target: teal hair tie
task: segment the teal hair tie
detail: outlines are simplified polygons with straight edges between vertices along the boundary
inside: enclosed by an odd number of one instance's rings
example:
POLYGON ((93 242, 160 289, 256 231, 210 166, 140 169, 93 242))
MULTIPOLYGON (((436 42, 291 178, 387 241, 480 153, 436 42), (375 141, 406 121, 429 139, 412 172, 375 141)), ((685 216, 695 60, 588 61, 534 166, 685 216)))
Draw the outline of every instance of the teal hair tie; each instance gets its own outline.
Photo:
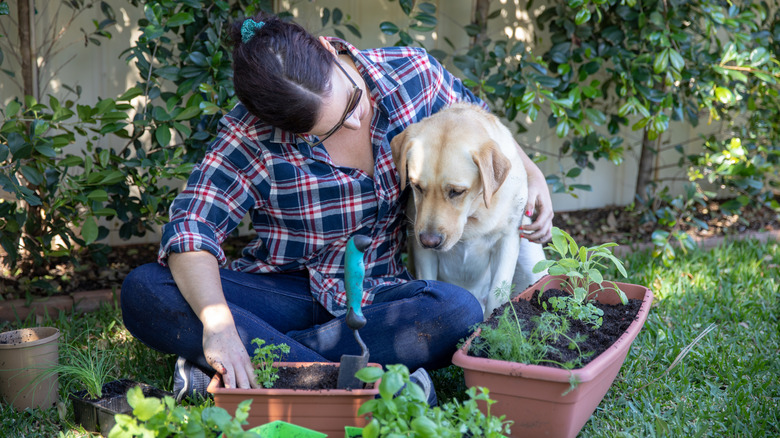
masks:
POLYGON ((245 44, 249 42, 255 34, 256 31, 260 30, 265 23, 263 21, 257 22, 250 18, 246 19, 242 25, 241 31, 242 41, 245 44))

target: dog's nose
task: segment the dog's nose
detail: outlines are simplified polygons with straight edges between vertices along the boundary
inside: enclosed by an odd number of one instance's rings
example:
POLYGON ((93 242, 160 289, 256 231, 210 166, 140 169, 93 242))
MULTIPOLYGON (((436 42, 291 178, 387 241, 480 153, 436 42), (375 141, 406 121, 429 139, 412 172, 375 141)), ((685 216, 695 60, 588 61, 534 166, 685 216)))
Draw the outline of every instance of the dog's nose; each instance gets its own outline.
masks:
POLYGON ((443 239, 442 235, 437 233, 432 233, 424 232, 419 234, 419 238, 420 242, 425 248, 434 249, 438 247, 442 244, 443 239))

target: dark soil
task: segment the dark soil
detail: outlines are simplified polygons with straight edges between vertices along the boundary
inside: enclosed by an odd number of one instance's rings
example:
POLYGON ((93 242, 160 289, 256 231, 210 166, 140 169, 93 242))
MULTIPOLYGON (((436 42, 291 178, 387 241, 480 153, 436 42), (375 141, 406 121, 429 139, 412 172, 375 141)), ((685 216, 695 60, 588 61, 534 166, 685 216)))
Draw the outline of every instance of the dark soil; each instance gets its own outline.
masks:
MULTIPOLYGON (((566 337, 559 337, 558 342, 551 345, 555 352, 548 355, 546 359, 554 362, 565 363, 577 359, 578 355, 582 354, 581 364, 578 368, 586 365, 611 346, 627 329, 631 323, 635 320, 641 306, 642 300, 630 299, 627 305, 611 305, 594 302, 595 306, 603 310, 603 324, 596 330, 592 326, 575 319, 569 319, 570 327, 566 335, 570 338, 574 338, 577 334, 586 335, 586 339, 578 344, 579 350, 569 348, 570 342, 566 337)), ((544 312, 543 305, 550 297, 567 295, 562 290, 549 289, 544 292, 541 303, 538 298, 540 291, 536 290, 530 300, 511 301, 498 308, 484 324, 494 328, 498 325, 499 316, 508 310, 508 305, 513 305, 519 319, 526 323, 524 328, 527 332, 533 330, 536 325, 532 318, 538 316, 544 312)), ((468 354, 480 357, 487 357, 483 354, 473 354, 472 348, 468 354)), ((548 366, 561 367, 557 364, 551 362, 543 364, 548 366)))
POLYGON ((302 389, 313 390, 336 389, 338 380, 339 367, 335 365, 329 365, 315 364, 310 366, 300 367, 278 367, 279 379, 274 382, 274 389, 302 389))
POLYGON ((131 380, 127 379, 121 379, 109 382, 103 385, 102 390, 102 397, 98 399, 91 399, 88 395, 86 390, 79 391, 72 394, 74 397, 85 400, 95 402, 102 406, 116 404, 112 400, 118 398, 124 399, 129 389, 135 386, 141 386, 143 394, 147 397, 152 396, 161 398, 166 395, 171 396, 171 394, 149 385, 131 380))
MULTIPOLYGON (((0 248, 0 301, 21 298, 31 299, 46 296, 67 294, 80 291, 120 288, 122 281, 129 271, 140 265, 156 261, 158 243, 116 246, 106 254, 104 263, 98 265, 86 251, 79 255, 74 264, 65 258, 53 258, 44 266, 13 270, 3 264, 3 252, 0 248)), ((607 207, 571 212, 556 212, 553 224, 569 232, 581 245, 587 246, 613 241, 621 244, 649 242, 655 227, 653 223, 644 221, 641 215, 622 207, 607 207)), ((680 228, 697 238, 739 234, 748 231, 766 231, 780 229, 780 216, 769 208, 746 206, 740 215, 723 215, 717 202, 712 202, 707 207, 699 209, 696 217, 708 224, 708 230, 700 230, 683 221, 680 228)), ((222 247, 230 259, 238 257, 243 246, 250 241, 252 237, 230 237, 222 247)))

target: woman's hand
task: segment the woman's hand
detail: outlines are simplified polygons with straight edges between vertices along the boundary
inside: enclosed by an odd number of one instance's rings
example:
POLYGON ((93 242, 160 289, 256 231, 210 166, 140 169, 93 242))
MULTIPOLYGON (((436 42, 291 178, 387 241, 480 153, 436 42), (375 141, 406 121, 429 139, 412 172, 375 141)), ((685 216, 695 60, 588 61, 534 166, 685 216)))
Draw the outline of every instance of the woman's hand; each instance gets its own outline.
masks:
POLYGON ((203 343, 204 356, 209 365, 222 375, 223 381, 226 388, 258 388, 254 375, 254 370, 248 354, 233 324, 227 324, 221 329, 211 323, 208 327, 204 324, 203 343))
POLYGON ((181 293, 203 324, 203 353, 209 365, 221 374, 226 388, 251 388, 258 387, 254 378, 254 371, 249 356, 237 331, 234 320, 223 294, 221 285, 218 262, 211 253, 204 251, 174 253, 169 256, 168 261, 173 277, 181 293))
POLYGON ((537 216, 532 223, 521 227, 521 237, 525 238, 534 243, 543 243, 551 239, 552 221, 554 215, 550 193, 543 175, 536 165, 531 163, 536 171, 528 168, 528 201, 526 205, 524 214, 529 217, 537 216))
POLYGON ((525 209, 524 215, 531 218, 536 214, 536 218, 531 224, 522 226, 520 232, 521 237, 535 243, 543 243, 551 239, 552 221, 554 215, 551 197, 544 175, 537 165, 532 161, 521 147, 516 143, 518 149, 526 170, 528 182, 528 200, 525 209))

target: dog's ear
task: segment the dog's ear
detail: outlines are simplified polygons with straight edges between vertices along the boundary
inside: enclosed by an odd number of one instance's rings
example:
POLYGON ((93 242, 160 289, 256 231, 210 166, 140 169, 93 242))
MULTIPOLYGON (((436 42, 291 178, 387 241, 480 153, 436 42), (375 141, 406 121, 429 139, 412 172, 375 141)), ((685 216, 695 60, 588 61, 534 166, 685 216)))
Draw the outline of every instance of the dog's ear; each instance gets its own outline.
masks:
POLYGON ((498 146, 494 141, 490 140, 482 145, 478 152, 472 153, 472 157, 479 170, 483 188, 483 196, 486 208, 490 208, 491 199, 495 193, 503 183, 508 175, 512 165, 508 158, 501 152, 498 146))
POLYGON ((407 141, 408 134, 406 129, 393 138, 390 144, 394 163, 399 173, 400 179, 400 187, 401 191, 405 190, 407 173, 407 161, 408 149, 412 142, 407 141))

